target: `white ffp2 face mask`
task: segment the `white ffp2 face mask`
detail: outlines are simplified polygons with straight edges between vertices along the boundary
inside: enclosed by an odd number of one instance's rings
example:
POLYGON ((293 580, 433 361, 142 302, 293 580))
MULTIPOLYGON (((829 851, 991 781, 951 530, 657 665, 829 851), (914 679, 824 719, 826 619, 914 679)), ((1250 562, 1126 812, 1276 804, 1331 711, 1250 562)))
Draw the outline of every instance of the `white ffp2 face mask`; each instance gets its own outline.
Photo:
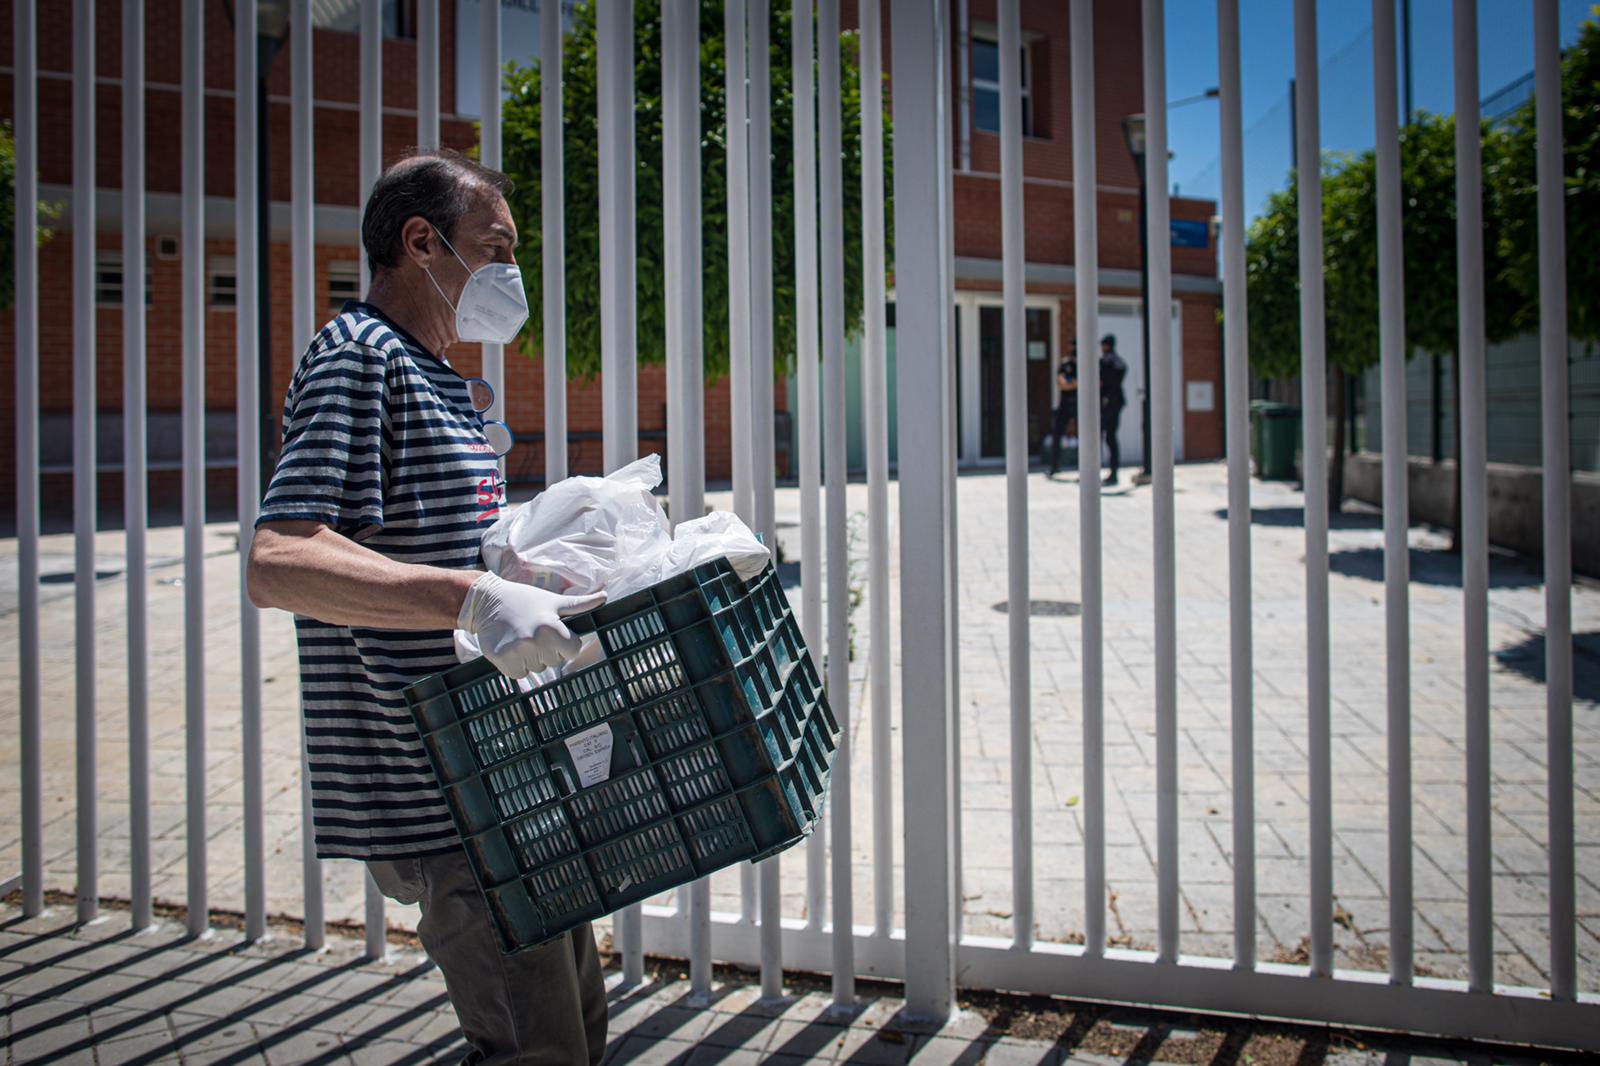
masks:
POLYGON ((492 262, 472 271, 436 227, 435 233, 470 274, 458 301, 453 305, 428 270, 428 275, 436 290, 455 311, 458 340, 505 344, 514 340, 530 315, 519 266, 510 263, 492 262))

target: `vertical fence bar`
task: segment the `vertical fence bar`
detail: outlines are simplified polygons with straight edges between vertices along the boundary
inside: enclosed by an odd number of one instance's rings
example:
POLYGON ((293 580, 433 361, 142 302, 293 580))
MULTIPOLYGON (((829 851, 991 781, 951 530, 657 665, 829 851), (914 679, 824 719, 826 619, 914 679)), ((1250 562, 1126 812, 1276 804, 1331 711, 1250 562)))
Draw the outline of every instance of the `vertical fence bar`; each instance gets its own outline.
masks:
MULTIPOLYGON (((437 148, 440 143, 439 22, 439 0, 416 0, 417 25, 416 34, 418 63, 417 72, 418 146, 425 148, 437 148)), ((481 56, 480 60, 487 62, 488 56, 481 56)))
MULTIPOLYGON (((635 173, 633 4, 627 0, 598 0, 597 29, 600 232, 603 467, 609 474, 637 456, 635 264, 635 173)), ((616 926, 624 960, 624 983, 634 986, 643 979, 642 912, 637 904, 622 910, 616 926)))
MULTIPOLYGON (((770 20, 769 0, 749 0, 747 10, 748 138, 750 225, 750 391, 752 414, 752 486, 754 526, 768 544, 776 544, 775 481, 772 206, 770 156, 771 143, 770 20)), ((781 937, 781 856, 775 856, 758 865, 758 889, 762 996, 767 999, 781 996, 783 989, 781 937)))
MULTIPOLYGON (((665 290, 669 479, 670 520, 675 525, 699 517, 704 509, 703 418, 697 418, 696 398, 703 392, 700 209, 699 38, 698 5, 664 4, 661 12, 663 187, 665 251, 665 290)), ((701 878, 686 887, 689 924, 691 1003, 709 1004, 712 978, 709 878, 701 878)))
POLYGON ((1234 932, 1234 967, 1241 969, 1255 968, 1256 910, 1253 721, 1253 658, 1251 596, 1250 475, 1248 408, 1249 372, 1244 227, 1242 133, 1238 0, 1218 0, 1219 89, 1222 175, 1226 437, 1228 473, 1230 675, 1234 932))
MULTIPOLYGON (((311 0, 292 0, 290 11, 292 233, 293 323, 291 350, 298 351, 316 332, 317 290, 315 285, 314 178, 314 105, 311 0)), ((301 773, 303 930, 306 947, 319 950, 325 942, 322 866, 316 851, 309 772, 302 736, 301 773)))
MULTIPOLYGON (((1088 353, 1080 361, 1078 399, 1079 457, 1080 552, 1082 613, 1082 699, 1084 758, 1085 910, 1085 950, 1091 956, 1103 954, 1105 946, 1105 842, 1103 748, 1103 622, 1101 548, 1099 359, 1088 353)), ((1081 353, 1098 352, 1098 281, 1093 60, 1093 0, 1071 0, 1070 26, 1075 256, 1076 342, 1081 353)))
POLYGON ((186 868, 187 930, 191 936, 199 936, 208 926, 208 839, 206 749, 204 522, 206 509, 205 406, 205 273, 204 166, 205 159, 204 0, 185 0, 183 20, 182 156, 183 176, 182 221, 182 290, 183 350, 182 354, 184 563, 186 868))
POLYGON ((325 945, 325 915, 321 860, 318 856, 314 832, 312 790, 308 760, 304 754, 304 710, 302 702, 300 715, 302 735, 300 806, 302 822, 301 851, 303 878, 303 935, 305 947, 311 950, 321 950, 325 945))
POLYGON ((635 262, 635 152, 633 68, 634 64, 633 7, 627 0, 598 0, 598 96, 601 245, 603 464, 607 473, 633 460, 637 454, 635 262))
POLYGON ((893 763, 891 725, 892 697, 889 584, 888 421, 885 303, 885 229, 881 11, 879 0, 860 0, 860 75, 864 290, 862 358, 863 434, 865 439, 868 491, 868 692, 871 715, 875 934, 883 938, 892 934, 894 907, 894 850, 892 800, 893 763))
POLYGON ((258 196, 270 199, 270 190, 255 187, 257 130, 257 78, 256 6, 242 3, 235 10, 235 203, 237 300, 236 321, 239 558, 240 652, 244 826, 245 938, 255 940, 265 934, 265 861, 261 710, 260 614, 246 593, 244 573, 260 498, 259 316, 267 312, 259 304, 258 196))
POLYGON ((755 526, 769 544, 776 544, 775 504, 774 367, 773 247, 772 242, 770 24, 769 0, 748 0, 748 131, 751 285, 750 328, 753 458, 752 483, 755 526))
POLYGON ((1013 944, 1021 949, 1031 946, 1033 933, 1031 674, 1029 636, 1029 533, 1027 507, 1028 441, 1024 253, 1025 220, 1022 177, 1021 42, 1019 0, 1001 0, 998 7, 1001 99, 1000 132, 1005 446, 1007 491, 1008 639, 1010 686, 1010 726, 1013 944))
POLYGON ((1469 986, 1477 992, 1493 990, 1492 826, 1490 800, 1490 733, 1488 691, 1488 587, 1484 292, 1477 13, 1472 0, 1456 0, 1453 6, 1458 293, 1459 453, 1463 611, 1463 654, 1466 744, 1469 986))
POLYGON ((957 37, 956 41, 957 59, 956 126, 958 133, 958 168, 965 173, 972 169, 971 148, 972 113, 971 78, 971 45, 969 0, 956 0, 957 10, 957 37))
POLYGON ((802 519, 802 624, 807 645, 815 649, 823 648, 820 523, 820 421, 817 367, 818 337, 816 215, 817 208, 813 28, 812 0, 791 0, 792 117, 793 124, 796 327, 796 379, 799 432, 799 455, 802 519))
MULTIPOLYGON (((363 211, 373 184, 380 175, 383 166, 382 89, 382 0, 361 0, 360 17, 359 168, 359 196, 363 211)), ((361 257, 361 288, 364 296, 371 285, 371 262, 363 253, 361 257)))
MULTIPOLYGON (((359 158, 359 193, 363 210, 374 183, 380 175, 383 165, 382 92, 382 0, 361 0, 360 27, 359 158)), ((369 872, 364 874, 365 958, 382 959, 386 951, 385 907, 384 896, 369 872)), ((364 296, 369 290, 371 282, 371 262, 364 254, 361 258, 361 285, 364 296)))
POLYGON ((832 861, 832 992, 835 1006, 848 1006, 854 999, 853 872, 850 721, 849 552, 847 499, 847 389, 844 344, 844 237, 842 155, 842 122, 839 0, 818 0, 818 89, 821 232, 821 296, 824 399, 829 413, 826 423, 827 685, 829 699, 840 724, 839 744, 831 777, 830 818, 832 861))
MULTIPOLYGON (((541 174, 543 313, 543 369, 545 448, 545 482, 547 486, 568 477, 566 381, 565 292, 563 42, 560 3, 543 4, 540 13, 541 84, 541 174)), ((499 5, 487 4, 483 7, 485 50, 489 47, 491 29, 496 58, 499 52, 500 20, 499 5)), ((496 59, 494 86, 495 150, 499 154, 499 63, 496 59)), ((503 348, 497 347, 497 369, 503 373, 503 348)))
POLYGON ((1150 388, 1153 508, 1155 629, 1155 683, 1157 770, 1158 955, 1162 961, 1176 962, 1179 949, 1179 852, 1176 665, 1175 521, 1171 325, 1172 286, 1169 215, 1164 0, 1143 0, 1142 25, 1146 147, 1148 300, 1150 388))
MULTIPOLYGON (((945 542, 945 580, 947 589, 945 627, 945 657, 950 715, 950 805, 952 813, 953 921, 957 943, 962 936, 964 912, 960 664, 959 622, 960 618, 958 483, 958 372, 954 280, 954 212, 952 123, 947 120, 938 128, 939 170, 944 210, 937 216, 944 268, 943 279, 944 300, 941 306, 941 330, 947 342, 946 357, 940 378, 945 392, 946 417, 944 429, 945 524, 950 533, 945 542)), ((952 71, 947 49, 941 48, 937 54, 937 77, 943 101, 953 99, 952 71)), ((950 40, 952 18, 950 4, 946 1, 938 10, 940 41, 950 40)))
POLYGON ((1328 521, 1325 324, 1316 23, 1316 0, 1295 0, 1294 17, 1295 50, 1299 251, 1304 508, 1306 570, 1307 705, 1310 813, 1310 900, 1311 970, 1316 975, 1332 974, 1332 838, 1328 570, 1328 521))
MULTIPOLYGON (((480 2, 480 136, 479 155, 484 166, 499 170, 502 164, 501 95, 501 4, 480 2)), ((504 346, 487 342, 482 345, 482 373, 494 395, 494 401, 485 416, 505 419, 509 401, 504 395, 504 346)), ((556 17, 555 48, 560 52, 559 28, 560 4, 550 4, 556 17)), ((545 423, 547 467, 549 462, 550 424, 548 416, 545 423)), ((561 110, 558 102, 555 119, 559 142, 561 110)), ((546 48, 543 35, 544 15, 541 7, 541 49, 546 48)), ((499 465, 503 476, 506 461, 503 456, 499 465)), ((550 299, 546 282, 546 308, 550 299)), ((558 59, 556 84, 560 84, 558 59)), ((562 193, 558 186, 555 193, 558 198, 562 193)), ((551 193, 542 189, 542 195, 547 197, 551 193)))
POLYGON ((124 503, 127 561, 128 703, 130 835, 132 916, 134 928, 146 928, 152 921, 151 890, 148 691, 148 608, 146 543, 148 508, 146 468, 146 306, 144 187, 144 6, 141 0, 125 0, 123 11, 122 173, 123 195, 122 257, 123 261, 123 413, 124 503))
POLYGON ((73 400, 75 637, 77 861, 77 912, 80 923, 93 920, 98 914, 98 853, 95 598, 95 539, 97 518, 95 262, 97 236, 95 214, 95 0, 75 0, 73 18, 73 191, 72 199, 74 338, 73 400))
POLYGON ((895 108, 894 212, 897 243, 897 342, 901 371, 897 376, 901 600, 902 644, 903 781, 906 846, 905 899, 907 930, 905 943, 906 1011, 914 1017, 943 1021, 953 1006, 957 906, 952 845, 950 698, 946 633, 946 538, 955 535, 945 522, 947 420, 949 411, 944 381, 950 370, 949 331, 945 328, 949 289, 942 229, 930 223, 948 209, 944 177, 950 163, 941 129, 948 129, 950 116, 939 52, 945 47, 943 1, 891 0, 892 91, 895 108))
MULTIPOLYGON (((728 216, 729 324, 729 377, 733 510, 747 522, 753 522, 750 381, 750 219, 745 40, 746 36, 745 0, 724 0, 725 81, 724 86, 727 140, 726 189, 728 216)), ((741 872, 750 870, 749 864, 742 864, 741 872)))
POLYGON ((1543 480, 1542 501, 1545 585, 1549 878, 1551 996, 1557 1000, 1572 1001, 1577 995, 1575 911, 1575 864, 1572 641, 1571 632, 1571 548, 1568 359, 1561 62, 1557 8, 1553 0, 1536 0, 1534 7, 1535 87, 1539 262, 1543 480))
POLYGON ((38 258, 37 249, 38 171, 37 13, 35 0, 16 0, 14 7, 15 223, 16 449, 18 550, 19 678, 23 893, 23 915, 32 917, 43 910, 43 845, 41 715, 41 666, 39 576, 40 499, 38 258))
POLYGON ((1372 0, 1373 38, 1381 391, 1385 601, 1389 869, 1390 980, 1397 985, 1411 984, 1413 973, 1412 791, 1411 784, 1408 505, 1408 473, 1405 321, 1401 183, 1394 0, 1372 0))
MULTIPOLYGON (((734 512, 750 524, 754 524, 752 472, 752 436, 750 324, 750 226, 746 41, 746 0, 724 0, 726 187, 728 215, 729 355, 730 431, 734 512)), ((753 922, 755 914, 756 868, 747 862, 739 866, 741 889, 740 921, 753 922)))
POLYGON ((386 955, 387 946, 386 899, 368 868, 363 864, 363 878, 365 883, 364 904, 364 957, 368 960, 382 960, 386 955))
MULTIPOLYGON (((791 18, 792 108, 793 125, 796 327, 796 369, 801 519, 801 622, 805 643, 818 655, 823 647, 822 580, 820 397, 818 378, 818 338, 817 161, 815 107, 813 17, 812 0, 792 0, 791 18)), ((825 895, 826 838, 823 832, 814 832, 806 846, 806 912, 808 928, 821 930, 825 895)))
MULTIPOLYGON (((670 520, 673 525, 682 518, 675 503, 683 494, 674 487, 673 471, 677 455, 671 444, 682 439, 682 399, 679 389, 682 379, 682 319, 672 305, 681 299, 681 277, 674 277, 681 257, 681 220, 676 209, 682 204, 675 189, 681 170, 679 161, 681 145, 673 140, 676 104, 677 25, 668 4, 663 4, 661 12, 659 63, 662 133, 663 241, 666 270, 664 302, 666 309, 665 336, 667 449, 669 461, 666 473, 669 499, 670 520)), ((685 885, 674 893, 676 913, 680 918, 689 916, 691 888, 685 885)), ((696 956, 695 934, 691 918, 690 938, 691 970, 696 956)), ((707 998, 696 986, 689 993, 699 1001, 707 998)))

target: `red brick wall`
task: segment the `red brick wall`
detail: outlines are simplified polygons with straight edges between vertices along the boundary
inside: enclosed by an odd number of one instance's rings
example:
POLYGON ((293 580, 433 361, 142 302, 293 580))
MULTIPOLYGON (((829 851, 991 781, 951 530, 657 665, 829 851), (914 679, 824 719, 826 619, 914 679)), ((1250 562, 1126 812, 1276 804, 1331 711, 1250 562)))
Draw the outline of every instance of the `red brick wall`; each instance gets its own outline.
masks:
POLYGON ((1210 412, 1189 411, 1184 398, 1184 438, 1186 459, 1215 459, 1224 456, 1224 438, 1222 416, 1224 386, 1223 369, 1222 334, 1219 323, 1220 297, 1208 294, 1180 294, 1185 381, 1208 381, 1212 383, 1214 409, 1210 412))
MULTIPOLYGON (((1041 128, 1024 145, 1028 260, 1066 265, 1073 257, 1070 61, 1066 6, 1052 0, 1023 0, 1022 27, 1044 36, 1034 50, 1041 128)), ((1099 251, 1103 267, 1138 268, 1136 176, 1121 137, 1121 116, 1142 109, 1138 6, 1101 3, 1095 15, 1099 251)), ((359 204, 357 34, 318 30, 314 41, 316 194, 319 204, 359 204)), ((177 194, 181 185, 179 7, 177 0, 150 0, 146 24, 146 182, 150 192, 177 194)), ((48 184, 71 184, 71 4, 41 3, 39 28, 41 180, 48 184)), ((206 6, 206 137, 206 188, 209 196, 231 198, 234 186, 232 32, 221 0, 206 6)), ((72 333, 70 234, 63 233, 41 250, 42 401, 47 410, 70 410, 72 333)), ((180 408, 180 261, 154 259, 154 237, 176 235, 151 230, 154 301, 149 311, 149 402, 155 412, 180 408)), ((999 259, 998 137, 972 131, 973 172, 956 176, 956 254, 999 259)), ((527 439, 542 423, 542 368, 514 351, 506 359, 511 424, 525 439, 513 456, 513 476, 543 476, 543 446, 527 439)), ((304 338, 291 337, 288 247, 273 247, 273 407, 277 409, 304 338)), ((270 71, 271 193, 280 202, 290 198, 289 55, 284 48, 270 71)), ((207 309, 207 406, 231 409, 234 392, 234 318, 231 310, 207 309)), ((444 143, 466 151, 477 142, 473 123, 447 117, 455 105, 455 4, 444 0, 440 13, 441 132, 444 143)), ((1221 358, 1214 297, 1184 297, 1186 376, 1203 376, 1221 358)), ((121 185, 121 86, 101 85, 97 97, 97 183, 105 190, 121 185)), ((98 310, 98 386, 101 409, 121 407, 121 308, 98 310)), ((416 45, 408 40, 384 41, 385 109, 415 109, 416 45)), ((727 385, 719 382, 706 396, 708 478, 725 479, 730 469, 727 385)), ((120 6, 102 3, 96 12, 97 69, 102 78, 120 78, 120 6)), ((598 383, 569 383, 569 429, 580 434, 601 429, 598 383)), ((643 431, 664 425, 664 371, 654 367, 639 374, 639 424, 643 431)), ((1185 433, 1191 457, 1220 453, 1221 416, 1188 416, 1185 433)), ((0 403, 0 489, 9 497, 14 487, 14 408, 0 403)), ((384 155, 390 158, 417 140, 414 115, 384 115, 384 155)), ((1174 271, 1215 276, 1215 250, 1173 249, 1174 271)), ((0 313, 0 381, 14 376, 14 316, 0 313)), ((325 295, 328 261, 355 258, 354 246, 318 246, 316 290, 325 295)), ((569 452, 574 473, 599 470, 598 442, 573 442, 569 452)), ((1215 208, 1209 201, 1173 200, 1173 218, 1209 219, 1215 208)), ((0 7, 0 56, 12 54, 11 4, 0 7)), ((973 21, 994 21, 994 0, 971 0, 973 21)), ((0 117, 12 114, 12 80, 0 75, 0 117)), ((465 345, 453 359, 466 373, 479 366, 476 349, 465 345)), ((230 242, 210 242, 207 254, 232 255, 230 242)), ((885 71, 890 71, 888 10, 884 11, 885 71)), ((845 0, 842 24, 856 25, 855 5, 845 0)), ((100 237, 101 248, 119 247, 113 233, 100 237)))
MULTIPOLYGON (((70 239, 66 236, 48 243, 40 250, 41 407, 47 411, 70 411, 72 399, 73 314, 70 239)), ((147 367, 148 409, 153 412, 180 412, 182 378, 181 259, 158 259, 153 236, 147 243, 151 274, 151 303, 147 312, 147 367)), ((513 349, 506 355, 506 391, 511 405, 506 420, 523 440, 511 458, 513 480, 543 478, 544 445, 532 439, 543 425, 543 363, 513 349)), ((290 252, 288 245, 274 244, 272 258, 272 410, 279 412, 295 362, 310 339, 293 335, 290 252)), ((236 317, 232 308, 206 308, 206 400, 208 408, 232 410, 235 403, 236 368, 235 359, 236 317)), ((97 308, 96 386, 101 410, 119 410, 122 396, 122 307, 97 308)), ((726 480, 731 469, 729 395, 725 379, 711 385, 706 392, 706 466, 709 479, 726 480)), ((646 366, 638 376, 638 410, 640 431, 665 430, 665 370, 646 366)), ((577 434, 601 429, 599 381, 568 384, 568 427, 577 434)), ((318 297, 319 324, 331 314, 327 298, 329 263, 356 257, 354 247, 321 244, 316 248, 314 284, 318 297)), ((598 473, 602 469, 598 441, 569 444, 569 464, 573 473, 598 473)), ((468 376, 482 371, 478 345, 462 344, 450 352, 451 363, 468 376)), ((14 314, 6 311, 0 318, 6 341, 0 349, 6 381, 14 374, 14 314)), ((14 407, 0 404, 6 435, 0 449, 13 456, 14 407)), ((231 242, 209 241, 207 255, 233 255, 231 242)), ((665 451, 665 441, 642 437, 640 451, 665 451)), ((115 234, 100 236, 101 250, 121 247, 115 234)), ((14 477, 14 463, 6 462, 5 477, 14 477)))

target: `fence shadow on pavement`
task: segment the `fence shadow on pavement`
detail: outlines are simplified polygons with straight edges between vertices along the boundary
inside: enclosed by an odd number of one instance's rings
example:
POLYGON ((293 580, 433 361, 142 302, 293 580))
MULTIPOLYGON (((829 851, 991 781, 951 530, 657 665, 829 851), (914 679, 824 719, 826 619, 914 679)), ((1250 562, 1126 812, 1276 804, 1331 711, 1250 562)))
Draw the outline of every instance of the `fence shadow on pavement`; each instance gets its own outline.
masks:
MULTIPOLYGON (((1411 583, 1459 589, 1462 585, 1461 555, 1444 550, 1414 548, 1409 553, 1411 583)), ((1376 546, 1332 550, 1329 555, 1329 568, 1332 573, 1381 583, 1384 579, 1383 548, 1376 546)), ((1537 587, 1543 584, 1543 577, 1534 566, 1519 557, 1497 553, 1490 553, 1488 587, 1492 589, 1516 589, 1537 587)))
MULTIPOLYGON (((1575 701, 1600 702, 1600 631, 1573 634, 1573 694, 1575 701)), ((1529 635, 1522 640, 1495 650, 1493 656, 1499 667, 1542 685, 1545 681, 1545 635, 1541 633, 1529 635)))
MULTIPOLYGON (((1276 528, 1304 528, 1304 507, 1287 505, 1251 508, 1251 525, 1276 528)), ((1330 530, 1382 529, 1382 516, 1379 512, 1362 509, 1330 511, 1328 521, 1330 530)), ((1228 517, 1228 508, 1222 507, 1213 511, 1216 518, 1226 521, 1228 517)))

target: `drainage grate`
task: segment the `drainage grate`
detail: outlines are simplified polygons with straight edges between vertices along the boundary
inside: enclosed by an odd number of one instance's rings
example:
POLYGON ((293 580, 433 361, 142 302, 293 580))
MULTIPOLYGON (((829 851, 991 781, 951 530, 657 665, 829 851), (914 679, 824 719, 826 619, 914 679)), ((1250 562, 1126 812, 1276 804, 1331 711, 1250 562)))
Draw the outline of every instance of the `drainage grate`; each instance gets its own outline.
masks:
MULTIPOLYGON (((1081 607, 1077 602, 1050 600, 1030 600, 1028 606, 1029 615, 1035 617, 1077 617, 1081 612, 1081 607)), ((1008 601, 1001 601, 994 604, 992 608, 997 613, 1008 613, 1009 608, 1008 601)))

